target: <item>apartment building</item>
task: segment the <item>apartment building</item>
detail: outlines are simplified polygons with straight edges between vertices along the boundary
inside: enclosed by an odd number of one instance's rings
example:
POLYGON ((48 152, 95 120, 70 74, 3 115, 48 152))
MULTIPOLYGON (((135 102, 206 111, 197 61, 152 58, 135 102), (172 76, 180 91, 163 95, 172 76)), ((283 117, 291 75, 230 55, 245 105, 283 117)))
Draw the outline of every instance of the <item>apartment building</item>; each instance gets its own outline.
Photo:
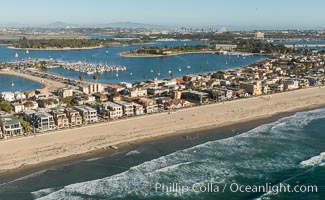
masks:
POLYGON ((82 125, 82 118, 79 112, 80 111, 78 111, 74 109, 70 108, 65 110, 66 114, 66 115, 68 119, 69 124, 71 127, 78 126, 82 125))
POLYGON ((77 106, 79 107, 75 107, 75 108, 80 114, 83 120, 83 123, 87 124, 90 123, 94 123, 98 122, 97 110, 88 106, 77 106))

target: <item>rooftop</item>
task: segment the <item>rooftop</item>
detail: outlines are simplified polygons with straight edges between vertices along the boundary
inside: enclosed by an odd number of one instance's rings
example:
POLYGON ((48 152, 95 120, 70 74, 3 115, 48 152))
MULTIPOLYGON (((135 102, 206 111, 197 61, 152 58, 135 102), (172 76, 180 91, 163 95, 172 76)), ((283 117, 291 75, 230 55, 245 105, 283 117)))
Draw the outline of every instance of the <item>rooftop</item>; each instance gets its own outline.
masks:
POLYGON ((3 123, 5 125, 13 125, 18 124, 20 123, 19 119, 15 118, 17 117, 11 116, 7 116, 5 117, 1 117, 0 119, 1 123, 3 123))
POLYGON ((113 107, 121 107, 121 105, 119 105, 119 104, 108 101, 108 102, 103 103, 104 106, 113 107))

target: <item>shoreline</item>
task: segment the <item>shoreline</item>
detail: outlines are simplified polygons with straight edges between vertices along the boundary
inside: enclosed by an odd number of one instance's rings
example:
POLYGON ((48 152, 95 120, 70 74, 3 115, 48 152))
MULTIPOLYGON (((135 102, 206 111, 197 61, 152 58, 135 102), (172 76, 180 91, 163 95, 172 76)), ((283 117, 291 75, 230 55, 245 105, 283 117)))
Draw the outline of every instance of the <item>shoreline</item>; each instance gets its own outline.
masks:
POLYGON ((55 47, 47 48, 22 48, 11 46, 7 46, 8 49, 21 50, 38 51, 58 51, 75 50, 88 50, 95 49, 104 48, 105 46, 86 47, 74 48, 67 47, 61 48, 53 48, 55 47))
POLYGON ((231 52, 227 54, 221 54, 217 52, 219 51, 211 50, 205 50, 207 51, 203 51, 185 52, 173 53, 164 55, 160 55, 152 54, 145 55, 139 54, 140 55, 132 54, 128 53, 130 52, 121 52, 118 54, 122 57, 139 58, 149 58, 154 57, 152 58, 159 57, 164 57, 180 55, 187 54, 211 54, 224 55, 228 55, 232 56, 239 55, 248 56, 252 55, 269 56, 266 54, 261 54, 245 52, 235 51, 237 52, 231 52))
POLYGON ((50 91, 54 89, 61 88, 59 87, 64 87, 65 85, 59 82, 56 82, 51 80, 45 79, 27 74, 25 74, 11 70, 3 71, 0 70, 0 74, 14 76, 24 78, 28 80, 36 82, 42 85, 43 87, 38 89, 47 90, 49 90, 50 91), (43 81, 44 80, 46 81, 43 81))
POLYGON ((145 45, 156 44, 152 42, 147 42, 149 43, 133 43, 129 45, 128 44, 124 45, 125 44, 120 44, 118 45, 114 44, 107 46, 102 46, 104 45, 99 46, 85 47, 72 48, 68 47, 60 48, 53 47, 45 48, 21 48, 12 46, 8 46, 8 44, 0 44, 0 46, 5 46, 9 49, 17 50, 21 50, 38 51, 59 51, 76 50, 84 50, 99 49, 107 47, 126 46, 134 46, 145 45))
POLYGON ((30 166, 39 166, 45 163, 50 162, 56 165, 59 159, 68 159, 74 156, 78 157, 101 150, 106 152, 112 144, 122 148, 123 144, 134 143, 145 140, 148 141, 164 137, 173 136, 181 134, 188 134, 187 130, 199 132, 209 129, 215 129, 227 126, 234 126, 239 123, 265 118, 281 113, 290 112, 312 108, 319 108, 325 106, 325 87, 322 88, 312 88, 297 90, 297 91, 275 94, 269 99, 264 96, 238 100, 215 104, 211 104, 202 106, 179 110, 174 113, 170 114, 165 113, 125 119, 102 124, 96 124, 89 126, 78 128, 45 133, 34 137, 26 137, 8 140, 0 141, 0 174, 3 174, 27 168, 30 166))
POLYGON ((257 119, 239 122, 235 124, 226 125, 218 127, 210 126, 176 132, 172 135, 163 135, 151 138, 146 138, 134 141, 135 142, 124 142, 119 144, 119 150, 109 149, 111 148, 104 149, 100 149, 85 153, 73 155, 66 157, 31 165, 23 166, 19 168, 4 171, 0 172, 0 185, 12 182, 41 171, 45 170, 49 170, 54 168, 74 165, 84 161, 95 159, 99 159, 117 156, 128 152, 150 143, 168 143, 172 142, 177 143, 175 149, 170 153, 205 143, 211 141, 219 140, 228 138, 245 133, 246 132, 261 125, 272 123, 282 118, 291 116, 298 112, 310 111, 311 110, 323 108, 323 106, 317 106, 315 107, 310 107, 287 112, 283 112, 272 115, 268 115, 257 119), (185 138, 188 137, 197 137, 201 140, 192 142, 185 138), (234 130, 245 130, 238 134, 234 132, 234 130), (209 138, 213 137, 212 140, 209 138))
POLYGON ((216 52, 214 51, 198 51, 194 52, 184 52, 174 53, 163 55, 154 55, 156 54, 148 55, 143 55, 129 54, 129 52, 122 52, 118 54, 122 57, 139 58, 147 58, 164 57, 173 56, 187 54, 212 54, 216 52))

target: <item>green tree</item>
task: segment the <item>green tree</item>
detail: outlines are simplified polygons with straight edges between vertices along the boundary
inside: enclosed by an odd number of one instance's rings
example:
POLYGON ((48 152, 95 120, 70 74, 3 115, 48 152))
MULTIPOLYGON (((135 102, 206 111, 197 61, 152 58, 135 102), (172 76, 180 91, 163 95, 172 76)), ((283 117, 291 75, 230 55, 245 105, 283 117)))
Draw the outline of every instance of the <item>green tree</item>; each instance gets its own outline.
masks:
POLYGON ((29 122, 24 120, 22 116, 20 117, 19 118, 20 122, 24 130, 25 134, 25 135, 29 135, 31 133, 32 129, 32 128, 29 122))
POLYGON ((63 103, 64 103, 68 106, 66 107, 72 107, 73 101, 72 103, 73 97, 67 97, 62 99, 63 103))
POLYGON ((1 101, 0 104, 0 109, 1 111, 10 112, 12 109, 11 105, 9 101, 1 101))

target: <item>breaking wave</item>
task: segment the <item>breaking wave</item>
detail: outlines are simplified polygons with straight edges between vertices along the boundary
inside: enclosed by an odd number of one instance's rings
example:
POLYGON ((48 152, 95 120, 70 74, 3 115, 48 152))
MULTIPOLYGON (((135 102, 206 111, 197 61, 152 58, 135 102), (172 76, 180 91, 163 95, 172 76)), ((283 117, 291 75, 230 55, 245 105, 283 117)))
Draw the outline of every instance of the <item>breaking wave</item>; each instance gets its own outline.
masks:
MULTIPOLYGON (((88 199, 100 197, 105 199, 130 197, 151 197, 168 195, 175 196, 181 195, 176 192, 164 193, 155 190, 155 183, 181 183, 185 186, 190 186, 196 183, 202 183, 207 182, 211 183, 230 182, 242 177, 249 178, 258 178, 269 179, 272 173, 276 173, 280 171, 303 166, 309 166, 323 164, 325 155, 324 152, 317 156, 301 162, 306 156, 310 156, 314 149, 305 145, 303 149, 296 141, 308 138, 303 129, 307 125, 314 120, 325 118, 325 109, 321 109, 306 112, 299 112, 290 117, 283 118, 273 123, 263 125, 242 134, 230 138, 208 142, 155 159, 130 168, 130 169, 122 173, 100 179, 68 185, 57 189, 48 189, 36 191, 32 193, 36 198, 43 199, 83 199, 84 196, 88 199)), ((186 199, 186 195, 191 195, 191 193, 187 193, 180 196, 186 199)), ((131 155, 139 152, 129 152, 131 155)))
POLYGON ((320 166, 324 166, 325 164, 325 152, 323 152, 318 155, 310 158, 310 159, 305 160, 301 162, 300 163, 301 166, 306 167, 320 166))

